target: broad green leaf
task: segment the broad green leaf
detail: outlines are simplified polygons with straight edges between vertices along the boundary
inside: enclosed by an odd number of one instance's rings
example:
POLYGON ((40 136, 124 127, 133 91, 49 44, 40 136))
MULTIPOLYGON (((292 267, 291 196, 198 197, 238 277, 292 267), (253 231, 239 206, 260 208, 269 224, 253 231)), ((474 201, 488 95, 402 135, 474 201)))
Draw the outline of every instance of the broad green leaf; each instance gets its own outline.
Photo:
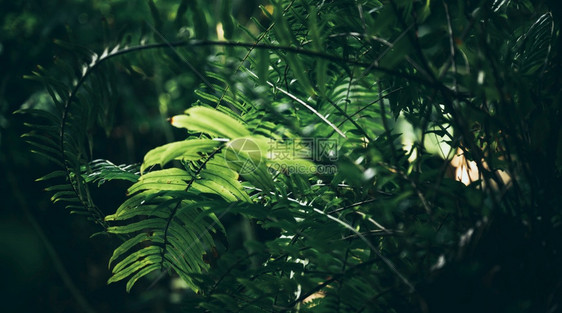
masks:
POLYGON ((243 191, 242 186, 238 180, 238 173, 229 168, 222 158, 211 161, 207 164, 205 169, 201 171, 201 177, 210 181, 213 181, 223 186, 228 192, 234 196, 239 200, 249 202, 251 201, 247 193, 243 191))
POLYGON ((166 224, 166 220, 158 218, 152 218, 154 219, 149 219, 121 226, 111 226, 107 228, 107 232, 115 234, 124 234, 133 233, 138 231, 145 230, 163 229, 166 224))
POLYGON ((153 254, 145 255, 144 258, 133 262, 134 263, 129 263, 127 267, 121 268, 117 271, 115 271, 113 276, 108 280, 107 284, 121 280, 131 275, 137 271, 148 265, 156 265, 160 268, 159 260, 160 260, 159 256, 159 252, 160 248, 155 246, 145 248, 146 250, 155 253, 153 254))
POLYGON ((193 178, 184 170, 177 168, 172 168, 168 169, 158 170, 142 175, 137 182, 126 191, 131 195, 139 191, 148 189, 155 190, 185 190, 187 186, 187 182, 193 178))
POLYGON ((201 272, 201 269, 206 269, 207 267, 203 261, 202 256, 204 253, 204 249, 202 241, 197 237, 197 233, 193 231, 182 231, 181 225, 176 223, 175 225, 171 225, 169 229, 168 240, 171 243, 168 249, 173 250, 177 249, 177 253, 181 256, 181 259, 186 259, 181 263, 185 263, 190 272, 201 272))
POLYGON ((220 196, 228 202, 233 202, 237 200, 236 196, 231 193, 228 188, 227 188, 218 182, 209 180, 198 180, 193 183, 193 188, 198 191, 205 193, 215 194, 220 196))
POLYGON ((121 216, 126 214, 133 216, 130 212, 134 212, 141 204, 146 204, 147 198, 154 197, 157 193, 157 191, 148 190, 138 193, 130 197, 121 204, 114 214, 105 216, 105 221, 109 221, 121 219, 126 219, 130 217, 121 218, 123 217, 121 216))
POLYGON ((154 271, 157 270, 161 269, 160 264, 156 263, 152 264, 150 264, 139 271, 134 275, 130 278, 126 285, 126 291, 129 292, 138 279, 145 276, 154 271))
MULTIPOLYGON (((106 216, 104 221, 123 221, 135 217, 143 216, 144 217, 158 217, 164 219, 168 217, 170 213, 170 209, 165 208, 161 205, 155 204, 150 205, 146 204, 142 205, 129 210, 122 210, 122 212, 106 216)), ((128 205, 130 203, 125 202, 124 205, 128 205)))
MULTIPOLYGON (((201 90, 195 90, 195 94, 201 98, 208 101, 213 104, 218 104, 220 99, 217 96, 213 95, 210 94, 201 90)), ((226 85, 226 82, 225 83, 226 85)))
POLYGON ((61 170, 56 170, 58 171, 54 171, 46 175, 36 179, 37 182, 42 181, 49 180, 55 178, 62 177, 66 176, 66 172, 61 170))
POLYGON ((63 168, 65 167, 63 163, 60 161, 60 157, 54 157, 49 154, 45 153, 45 152, 33 149, 32 148, 31 152, 35 153, 54 163, 63 168))
POLYGON ((189 130, 201 132, 220 137, 231 139, 250 135, 250 132, 237 120, 229 116, 214 109, 200 106, 193 107, 185 111, 186 115, 178 115, 173 117, 171 122, 173 126, 180 128, 185 128, 189 130))
POLYGON ((214 245, 212 236, 209 234, 212 232, 216 232, 216 228, 215 225, 220 225, 220 223, 215 223, 218 221, 213 219, 213 223, 206 225, 209 222, 202 222, 204 223, 197 222, 200 211, 198 208, 189 206, 182 206, 179 210, 177 215, 177 219, 185 226, 192 230, 196 235, 197 233, 197 238, 201 239, 205 245, 210 246, 214 245))
POLYGON ((73 190, 71 185, 65 184, 63 185, 53 185, 46 188, 45 187, 45 191, 71 191, 73 190))
POLYGON ((51 198, 52 203, 56 203, 60 201, 67 201, 70 199, 76 199, 77 201, 76 194, 74 191, 58 191, 60 192, 56 192, 51 198))
POLYGON ((112 271, 114 273, 122 272, 125 268, 133 267, 130 265, 136 265, 135 263, 142 259, 152 255, 158 255, 161 251, 161 247, 155 245, 152 246, 148 246, 134 252, 128 255, 122 260, 115 265, 112 271))
POLYGON ((190 161, 198 160, 202 158, 202 154, 206 153, 210 153, 216 149, 222 143, 218 141, 207 139, 192 139, 183 141, 175 142, 164 145, 151 150, 145 155, 143 163, 141 166, 141 173, 143 173, 146 168, 156 164, 162 166, 175 159, 190 161))
POLYGON ((111 264, 122 255, 127 252, 132 248, 139 244, 144 242, 157 243, 163 243, 163 239, 159 236, 155 236, 154 233, 140 233, 134 237, 129 239, 123 243, 117 248, 114 251, 108 263, 108 267, 111 267, 111 264))

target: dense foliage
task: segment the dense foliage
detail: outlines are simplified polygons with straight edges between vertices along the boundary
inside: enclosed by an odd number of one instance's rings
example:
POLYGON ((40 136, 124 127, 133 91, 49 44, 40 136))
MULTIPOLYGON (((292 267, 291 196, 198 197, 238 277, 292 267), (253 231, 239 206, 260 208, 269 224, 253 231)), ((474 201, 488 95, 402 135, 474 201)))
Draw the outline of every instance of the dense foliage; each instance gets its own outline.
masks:
POLYGON ((158 284, 167 273, 183 282, 182 305, 189 311, 232 312, 376 312, 433 312, 448 311, 553 312, 561 309, 562 275, 560 268, 562 138, 560 103, 560 56, 559 17, 551 4, 526 1, 275 1, 261 6, 261 11, 237 8, 226 0, 215 6, 203 1, 151 2, 147 4, 151 17, 140 30, 114 33, 94 51, 70 41, 56 41, 68 54, 53 71, 38 69, 30 78, 43 82, 50 98, 19 111, 28 114, 31 130, 25 136, 35 151, 61 168, 39 179, 48 182, 53 201, 99 225, 99 235, 109 235, 119 241, 109 262, 108 283, 125 281, 127 290, 158 284), (161 141, 161 146, 143 146, 149 136, 161 141), (122 159, 104 160, 115 149, 122 159), (126 196, 117 206, 107 197, 119 199, 126 196), (111 141, 115 136, 122 138, 120 146, 111 141), (151 90, 150 97, 134 90, 151 90))

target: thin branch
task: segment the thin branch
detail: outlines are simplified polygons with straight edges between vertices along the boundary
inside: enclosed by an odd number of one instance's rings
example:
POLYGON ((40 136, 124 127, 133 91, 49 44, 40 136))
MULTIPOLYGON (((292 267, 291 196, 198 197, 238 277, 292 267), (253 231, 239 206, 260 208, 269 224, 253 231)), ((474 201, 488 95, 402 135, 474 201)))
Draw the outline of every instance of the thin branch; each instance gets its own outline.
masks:
MULTIPOLYGON (((424 71, 428 76, 430 82, 436 86, 443 86, 436 78, 431 68, 427 59, 423 53, 420 43, 417 37, 413 35, 410 30, 413 26, 417 33, 417 23, 415 17, 412 24, 408 26, 401 13, 395 0, 390 0, 390 3, 393 10, 400 23, 405 30, 408 36, 410 42, 413 46, 414 50, 418 57, 424 71)), ((440 90, 443 87, 439 87, 440 90)))
POLYGON ((160 37, 164 43, 168 45, 171 49, 190 69, 197 76, 212 90, 214 90, 213 85, 207 80, 205 76, 198 71, 186 58, 179 53, 177 51, 171 44, 170 41, 165 38, 163 34, 156 29, 153 25, 145 21, 148 26, 152 29, 152 31, 160 37))
MULTIPOLYGON (((379 200, 377 199, 369 199, 367 200, 361 201, 353 204, 336 209, 326 213, 331 215, 331 214, 335 213, 351 208, 359 206, 373 202, 379 200)), ((365 213, 357 211, 352 211, 355 213, 362 216, 363 218, 367 218, 367 220, 376 226, 382 231, 386 233, 391 234, 392 232, 388 230, 383 226, 372 218, 367 216, 365 213)))
POLYGON ((399 175, 408 182, 409 182, 412 187, 416 193, 429 217, 431 218, 431 215, 432 211, 430 206, 424 195, 418 187, 416 182, 404 172, 403 171, 392 166, 384 162, 379 162, 380 165, 383 166, 388 170, 399 175))
MULTIPOLYGON (((273 21, 268 27, 265 31, 260 34, 255 43, 255 45, 258 45, 266 36, 273 28, 273 27, 277 24, 273 21)), ((247 52, 243 58, 241 60, 238 66, 235 71, 236 72, 240 70, 246 61, 249 57, 251 53, 255 48, 255 46, 250 48, 249 48, 247 52)), ((227 91, 230 89, 230 85, 227 84, 224 91, 219 99, 217 104, 220 104, 226 95, 227 91)), ((294 0, 289 3, 289 5, 284 9, 283 14, 284 14, 291 8, 295 1, 296 0, 294 0)))
POLYGON ((280 306, 275 307, 283 312, 293 309, 296 305, 304 300, 311 295, 321 290, 329 285, 334 282, 338 280, 352 272, 362 269, 375 263, 378 259, 370 259, 370 260, 350 267, 345 271, 341 273, 335 274, 331 278, 326 280, 320 284, 311 289, 290 303, 286 306, 280 306))
MULTIPOLYGON (((391 152, 391 156, 394 164, 398 164, 398 160, 397 157, 392 138, 391 137, 392 130, 389 125, 388 123, 384 101, 379 101, 380 113, 381 119, 385 132, 385 136, 391 152)), ((382 88, 382 84, 380 80, 378 80, 377 83, 379 93, 382 88)))
MULTIPOLYGON (((393 90, 384 95, 378 96, 380 97, 373 101, 351 114, 350 117, 351 118, 360 113, 371 106, 372 105, 386 98, 394 93, 403 89, 403 87, 399 87, 399 88, 393 90)), ((345 121, 343 121, 337 126, 340 127, 341 127, 345 121)))
MULTIPOLYGON (((383 230, 374 230, 366 232, 361 232, 361 235, 366 236, 364 237, 371 236, 380 237, 393 236, 397 234, 395 233, 399 233, 398 231, 394 232, 387 231, 383 230)), ((346 240, 354 238, 358 238, 358 236, 354 234, 340 238, 342 239, 340 240, 346 240)))
MULTIPOLYGON (((362 126, 357 123, 354 119, 352 119, 350 115, 349 115, 335 103, 330 99, 326 97, 325 99, 335 108, 349 121, 355 126, 357 130, 361 131, 365 137, 370 142, 373 140, 363 128, 362 126)), ((336 129, 337 132, 337 126, 335 129, 336 129)))
POLYGON ((391 271, 396 274, 403 283, 409 288, 410 292, 414 292, 415 288, 397 269, 393 263, 380 252, 378 250, 369 240, 350 225, 342 220, 332 216, 316 208, 312 207, 313 211, 317 213, 325 216, 329 219, 336 222, 344 227, 349 230, 360 238, 364 242, 368 245, 371 250, 380 258, 391 271))
MULTIPOLYGON (((450 57, 451 62, 453 71, 453 83, 454 91, 458 93, 457 74, 457 68, 455 58, 455 47, 454 38, 451 21, 451 17, 446 2, 442 0, 442 3, 444 7, 446 15, 447 21, 449 39, 450 57)), ((440 79, 442 77, 441 76, 445 74, 446 70, 439 75, 440 79)))
MULTIPOLYGON (((341 135, 342 137, 347 138, 347 136, 336 126, 330 121, 311 106, 305 102, 294 95, 285 90, 275 86, 274 84, 268 81, 267 80, 267 84, 272 87, 294 100, 306 108, 317 116, 321 119, 327 124, 334 129, 337 133, 341 135)), ((254 73, 249 70, 246 71, 254 77, 257 78, 259 77, 254 73)))
POLYGON ((329 214, 337 213, 346 209, 355 207, 370 203, 379 200, 377 199, 369 199, 367 200, 366 200, 354 203, 350 205, 345 206, 328 212, 326 213, 329 214))

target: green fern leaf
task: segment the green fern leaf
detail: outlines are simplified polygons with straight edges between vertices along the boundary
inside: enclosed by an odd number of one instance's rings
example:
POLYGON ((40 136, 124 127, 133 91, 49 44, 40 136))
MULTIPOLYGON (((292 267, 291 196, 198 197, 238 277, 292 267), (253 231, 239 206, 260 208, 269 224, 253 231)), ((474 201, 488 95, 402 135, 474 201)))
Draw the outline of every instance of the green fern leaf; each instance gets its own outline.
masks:
POLYGON ((121 234, 127 234, 134 233, 140 231, 151 231, 157 229, 164 229, 166 225, 166 221, 162 219, 153 218, 155 219, 149 219, 138 222, 131 223, 123 226, 111 226, 107 228, 108 233, 121 234))
MULTIPOLYGON (((214 186, 218 186, 219 190, 214 191, 219 195, 225 197, 225 193, 234 197, 234 198, 229 197, 229 201, 238 201, 251 202, 251 201, 247 193, 243 191, 242 186, 238 180, 238 174, 229 167, 227 165, 222 158, 218 158, 206 164, 206 170, 201 172, 201 177, 204 180, 198 180, 196 183, 200 185, 204 182, 212 182, 214 186)), ((208 183, 205 187, 209 187, 208 183)), ((193 187, 197 187, 197 185, 193 187)))
POLYGON ((141 218, 153 217, 166 218, 169 214, 169 212, 164 210, 159 209, 157 205, 140 205, 148 199, 146 198, 156 194, 156 192, 150 191, 145 191, 134 196, 126 200, 120 207, 115 214, 107 215, 104 220, 109 222, 116 221, 124 221, 134 217, 143 217, 141 218))
POLYGON ((113 254, 110 259, 108 264, 109 268, 113 262, 134 247, 145 242, 162 244, 163 242, 162 238, 158 236, 154 236, 154 234, 148 233, 140 233, 134 237, 129 239, 122 244, 116 249, 114 250, 113 254))
POLYGON ((66 174, 67 173, 61 170, 56 170, 58 171, 54 171, 48 174, 36 179, 36 181, 44 181, 56 178, 60 178, 65 176, 66 174))
MULTIPOLYGON (((172 267, 194 290, 198 288, 192 281, 189 275, 193 273, 200 273, 208 268, 202 257, 206 250, 214 245, 211 233, 223 227, 216 224, 218 220, 214 219, 209 220, 198 218, 201 214, 210 214, 201 209, 202 202, 182 200, 182 197, 171 196, 165 192, 156 192, 148 190, 136 194, 122 205, 114 215, 105 218, 109 221, 124 221, 129 223, 124 225, 110 226, 106 231, 116 234, 135 234, 132 238, 127 240, 116 249, 110 260, 110 265, 118 261, 112 269, 113 276, 107 281, 109 283, 129 278, 127 285, 128 292, 137 280, 153 271, 172 267), (135 222, 130 222, 131 219, 135 220, 140 215, 145 215, 145 219, 135 222)), ((213 203, 217 204, 216 199, 213 203)))
POLYGON ((186 161, 194 161, 202 158, 202 153, 209 153, 215 150, 222 142, 206 139, 193 139, 190 140, 175 142, 164 145, 151 150, 145 155, 143 163, 141 166, 141 174, 146 169, 156 164, 163 166, 174 159, 178 159, 186 161))
POLYGON ((129 181, 133 183, 137 181, 139 177, 138 170, 138 166, 132 165, 116 165, 109 161, 105 160, 98 159, 90 162, 91 172, 83 175, 85 182, 97 182, 98 187, 107 181, 116 180, 124 180, 129 181))
POLYGON ((129 188, 127 192, 130 195, 142 190, 185 190, 187 186, 187 182, 193 178, 184 170, 175 168, 161 170, 155 171, 145 174, 139 178, 139 181, 129 188))
POLYGON ((225 114, 213 109, 200 106, 193 107, 185 111, 186 115, 178 115, 173 117, 171 122, 173 126, 190 130, 202 132, 216 136, 233 139, 234 138, 249 136, 250 132, 237 120, 225 114))

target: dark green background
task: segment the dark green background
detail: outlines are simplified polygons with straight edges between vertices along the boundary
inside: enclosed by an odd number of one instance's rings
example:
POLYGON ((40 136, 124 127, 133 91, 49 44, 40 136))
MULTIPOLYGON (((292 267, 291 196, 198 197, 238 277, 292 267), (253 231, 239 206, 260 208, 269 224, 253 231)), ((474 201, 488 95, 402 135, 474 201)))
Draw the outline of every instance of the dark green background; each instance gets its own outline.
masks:
MULTIPOLYGON (((1 294, 0 312, 79 312, 85 309, 71 292, 73 287, 96 312, 172 312, 175 308, 169 304, 169 283, 165 281, 148 292, 145 285, 131 295, 126 294, 123 283, 105 285, 110 273, 106 264, 116 243, 108 244, 106 238, 88 238, 91 234, 100 230, 80 216, 72 216, 60 205, 51 205, 48 193, 42 190, 48 185, 34 180, 56 169, 51 163, 30 152, 30 146, 19 137, 28 130, 23 124, 27 117, 12 113, 24 106, 41 106, 48 99, 41 83, 22 78, 32 73, 40 65, 52 73, 60 70, 55 61, 73 59, 53 40, 58 39, 84 45, 98 53, 106 42, 113 42, 126 37, 128 32, 152 35, 149 24, 153 23, 147 1, 64 0, 60 1, 0 1, 0 260, 1 294)), ((158 112, 157 92, 152 88, 145 88, 142 77, 136 76, 121 85, 118 111, 121 117, 116 123, 108 139, 100 139, 100 155, 121 162, 137 162, 148 149, 163 143, 171 130, 162 128, 162 117, 158 112), (134 138, 135 145, 126 145, 127 137, 134 138)), ((114 205, 124 197, 123 189, 110 185, 105 190, 106 213, 115 209, 114 205)), ((257 7, 257 1, 245 2, 242 7, 236 1, 232 4, 236 14, 242 19, 255 12, 245 11, 257 7)), ((178 8, 179 1, 155 1, 161 12, 171 12, 178 8)), ((196 83, 187 74, 184 78, 185 86, 196 83)), ((205 2, 212 11, 216 2, 205 2)), ((192 96, 183 90, 181 96, 187 99, 192 96)))

